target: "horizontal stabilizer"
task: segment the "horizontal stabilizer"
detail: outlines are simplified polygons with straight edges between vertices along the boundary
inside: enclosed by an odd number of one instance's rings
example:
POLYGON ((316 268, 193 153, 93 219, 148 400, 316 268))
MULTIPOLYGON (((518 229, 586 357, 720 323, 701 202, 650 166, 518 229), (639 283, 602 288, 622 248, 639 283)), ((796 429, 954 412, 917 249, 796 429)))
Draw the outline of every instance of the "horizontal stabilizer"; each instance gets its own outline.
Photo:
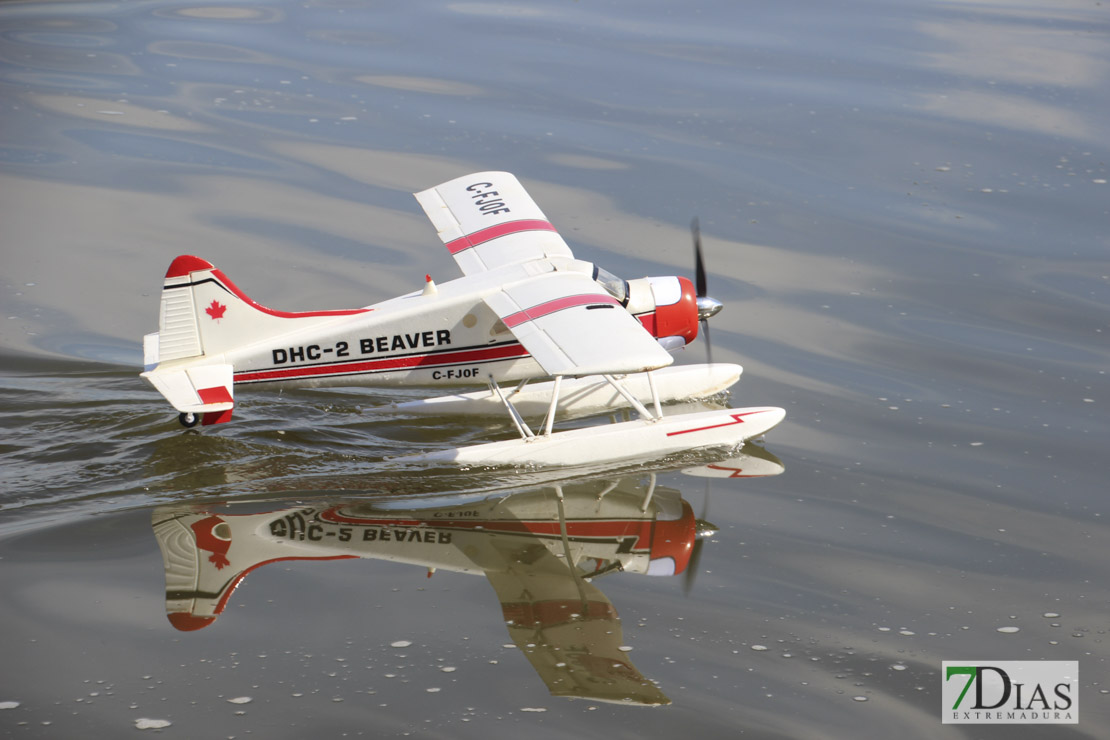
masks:
POLYGON ((205 414, 205 423, 210 424, 228 420, 233 404, 233 372, 231 364, 212 364, 164 370, 157 369, 142 373, 142 377, 152 384, 178 411, 184 413, 205 414))

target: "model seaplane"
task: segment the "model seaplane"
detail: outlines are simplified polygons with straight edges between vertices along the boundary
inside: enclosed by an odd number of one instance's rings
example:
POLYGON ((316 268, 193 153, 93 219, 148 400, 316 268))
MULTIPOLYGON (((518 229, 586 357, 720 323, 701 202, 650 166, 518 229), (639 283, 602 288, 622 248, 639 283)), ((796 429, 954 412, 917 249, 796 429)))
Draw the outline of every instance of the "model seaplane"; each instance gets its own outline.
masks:
POLYGON ((485 385, 487 389, 394 405, 402 413, 508 413, 521 438, 440 451, 421 457, 465 464, 575 464, 668 454, 697 448, 737 445, 774 427, 786 416, 780 408, 721 409, 663 417, 662 404, 677 400, 711 397, 738 381, 742 368, 726 363, 674 366, 672 352, 689 344, 722 304, 708 296, 698 234, 695 227, 696 281, 674 276, 624 280, 593 264, 578 259, 513 174, 484 172, 461 177, 415 194, 464 276, 438 285, 427 275, 422 289, 364 308, 290 313, 266 308, 249 298, 214 265, 194 255, 175 258, 164 278, 158 331, 144 337, 145 377, 179 412, 183 426, 219 424, 231 419, 236 387, 411 386, 453 388, 485 385), (638 420, 553 432, 555 418, 607 413, 632 408, 638 420), (534 432, 524 417, 545 413, 542 428, 534 432))

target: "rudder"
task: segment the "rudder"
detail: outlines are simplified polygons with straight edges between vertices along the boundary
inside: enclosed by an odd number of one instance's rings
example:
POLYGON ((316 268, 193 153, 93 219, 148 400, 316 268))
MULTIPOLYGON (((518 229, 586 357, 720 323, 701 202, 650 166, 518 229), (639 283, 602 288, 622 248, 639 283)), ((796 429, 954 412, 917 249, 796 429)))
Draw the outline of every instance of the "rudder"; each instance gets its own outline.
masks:
POLYGON ((161 297, 158 332, 144 336, 144 378, 151 382, 181 414, 202 414, 205 425, 229 420, 233 404, 233 360, 225 354, 275 336, 329 322, 336 318, 371 310, 363 309, 293 313, 268 309, 249 298, 214 265, 199 257, 184 254, 174 259, 166 273, 161 297))

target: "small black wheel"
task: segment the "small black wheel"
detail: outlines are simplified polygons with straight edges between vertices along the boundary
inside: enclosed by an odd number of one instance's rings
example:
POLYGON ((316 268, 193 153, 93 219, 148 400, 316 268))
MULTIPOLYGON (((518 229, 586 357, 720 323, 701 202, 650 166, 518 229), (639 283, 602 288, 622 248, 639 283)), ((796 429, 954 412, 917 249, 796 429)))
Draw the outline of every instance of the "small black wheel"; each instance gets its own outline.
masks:
POLYGON ((193 413, 184 412, 179 414, 178 420, 183 427, 188 428, 192 428, 196 426, 199 421, 199 416, 193 413))

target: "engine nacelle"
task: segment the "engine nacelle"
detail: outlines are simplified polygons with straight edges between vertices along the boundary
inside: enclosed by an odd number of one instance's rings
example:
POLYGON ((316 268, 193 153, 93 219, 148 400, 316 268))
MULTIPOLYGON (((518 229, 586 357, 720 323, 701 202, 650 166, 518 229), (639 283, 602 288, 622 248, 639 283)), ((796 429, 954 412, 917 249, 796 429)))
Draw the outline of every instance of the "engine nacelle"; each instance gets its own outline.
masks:
POLYGON ((683 500, 681 517, 671 520, 656 519, 653 527, 651 540, 650 563, 645 574, 656 576, 668 576, 677 575, 684 572, 689 564, 696 539, 697 521, 690 504, 683 500))
POLYGON ((661 341, 669 349, 676 349, 693 341, 698 336, 699 318, 695 288, 691 281, 684 277, 666 276, 662 277, 650 277, 627 281, 628 289, 627 309, 638 318, 647 330, 661 341), (680 345, 677 338, 683 340, 680 345))

